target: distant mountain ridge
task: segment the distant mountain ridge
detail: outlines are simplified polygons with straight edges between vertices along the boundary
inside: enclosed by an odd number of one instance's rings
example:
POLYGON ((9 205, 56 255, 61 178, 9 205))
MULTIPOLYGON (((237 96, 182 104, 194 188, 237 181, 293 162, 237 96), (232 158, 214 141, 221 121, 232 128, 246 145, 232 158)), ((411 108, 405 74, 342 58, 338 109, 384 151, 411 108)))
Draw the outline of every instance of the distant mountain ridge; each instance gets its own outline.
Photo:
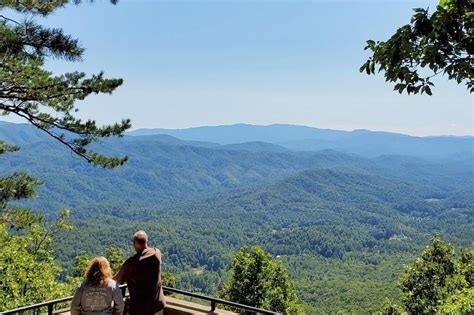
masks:
POLYGON ((30 124, 18 124, 0 121, 0 140, 11 144, 18 145, 22 145, 49 140, 51 138, 46 133, 41 131, 37 128, 30 124))
POLYGON ((331 140, 347 134, 366 134, 371 133, 402 136, 418 138, 473 138, 473 136, 465 135, 461 136, 449 135, 421 136, 415 136, 401 133, 382 131, 374 131, 366 129, 357 129, 350 131, 306 126, 302 125, 282 124, 257 125, 242 123, 227 125, 204 126, 174 129, 160 128, 141 128, 125 133, 134 136, 142 135, 143 136, 149 135, 164 134, 172 135, 179 138, 198 137, 202 137, 202 139, 213 136, 215 140, 213 142, 224 144, 250 142, 255 138, 267 138, 261 142, 285 141, 294 140, 305 138, 313 138, 316 136, 321 139, 331 140), (230 138, 227 133, 233 133, 234 139, 230 138), (246 134, 236 134, 233 132, 246 132, 246 134), (290 130, 294 132, 291 135, 286 133, 290 130), (216 131, 220 132, 218 135, 216 131), (219 141, 217 139, 224 139, 219 141))
POLYGON ((441 158, 459 154, 472 156, 474 151, 474 138, 470 136, 457 137, 453 136, 441 136, 419 137, 402 134, 362 129, 351 131, 344 131, 293 125, 278 124, 265 126, 242 124, 230 125, 199 127, 183 129, 139 129, 126 134, 133 136, 139 136, 164 134, 188 141, 200 141, 218 143, 222 145, 232 145, 250 142, 267 142, 293 151, 317 151, 328 149, 357 154, 368 157, 374 157, 384 155, 407 155, 428 158, 441 158))
MULTIPOLYGON (((365 157, 376 157, 386 155, 413 156, 428 159, 474 159, 474 137, 470 136, 456 137, 457 136, 418 137, 394 133, 364 130, 344 131, 291 125, 273 125, 265 126, 241 124, 236 125, 210 126, 182 129, 140 129, 126 133, 125 138, 133 138, 138 141, 143 142, 202 147, 254 152, 316 151, 327 150, 333 150, 349 154, 355 154, 365 157)), ((8 143, 22 145, 45 141, 53 141, 46 134, 27 124, 15 124, 0 121, 0 139, 8 143)), ((105 143, 116 141, 113 139, 107 139, 105 143)))
POLYGON ((259 141, 272 143, 305 139, 310 139, 316 136, 326 138, 330 138, 340 133, 345 133, 345 131, 339 131, 302 126, 277 124, 267 126, 244 124, 235 124, 233 125, 207 126, 179 129, 162 129, 158 128, 152 129, 138 129, 127 133, 130 135, 142 135, 167 134, 185 140, 195 140, 215 142, 221 144, 230 144, 259 141))

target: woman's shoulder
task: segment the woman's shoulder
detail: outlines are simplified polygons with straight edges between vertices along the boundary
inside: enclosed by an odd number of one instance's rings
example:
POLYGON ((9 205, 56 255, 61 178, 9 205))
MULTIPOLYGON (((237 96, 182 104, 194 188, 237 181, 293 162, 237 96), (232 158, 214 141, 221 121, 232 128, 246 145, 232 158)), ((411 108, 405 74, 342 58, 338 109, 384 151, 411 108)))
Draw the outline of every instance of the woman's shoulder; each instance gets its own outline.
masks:
POLYGON ((105 288, 109 287, 114 289, 115 288, 118 286, 117 282, 111 278, 109 278, 106 282, 99 285, 92 285, 90 284, 86 281, 82 282, 79 286, 79 288, 86 289, 84 288, 89 288, 97 290, 105 289, 105 288))
POLYGON ((117 282, 111 278, 109 278, 107 284, 107 286, 113 288, 117 287, 117 282))

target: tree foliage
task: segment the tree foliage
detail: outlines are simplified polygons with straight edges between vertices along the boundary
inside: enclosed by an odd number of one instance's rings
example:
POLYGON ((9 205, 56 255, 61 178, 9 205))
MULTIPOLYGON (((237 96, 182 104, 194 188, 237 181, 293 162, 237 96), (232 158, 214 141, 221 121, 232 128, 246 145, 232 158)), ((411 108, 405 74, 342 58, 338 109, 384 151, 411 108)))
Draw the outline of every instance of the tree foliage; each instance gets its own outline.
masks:
POLYGON ((266 253, 258 246, 251 247, 243 246, 234 257, 229 274, 229 278, 222 291, 221 296, 228 300, 252 306, 271 310, 288 314, 296 314, 301 312, 297 304, 296 292, 284 266, 278 261, 273 260, 270 254, 266 253))
POLYGON ((66 221, 69 212, 64 211, 55 223, 49 224, 40 216, 22 212, 24 221, 29 223, 25 224, 8 226, 5 216, 0 217, 0 270, 0 311, 30 304, 37 303, 63 295, 69 294, 72 288, 71 284, 58 281, 61 268, 54 259, 52 243, 52 235, 58 231, 71 228, 66 221))
POLYGON ((410 313, 423 314, 430 314, 435 313, 441 301, 445 300, 448 293, 446 289, 449 279, 453 277, 455 272, 455 266, 453 260, 454 254, 454 250, 452 246, 444 242, 439 237, 434 237, 431 246, 426 249, 421 255, 405 272, 401 278, 401 290, 405 293, 404 300, 405 306, 410 313))
POLYGON ((462 250, 461 257, 456 261, 453 246, 445 242, 439 237, 434 237, 430 246, 425 249, 421 255, 414 263, 409 266, 400 279, 400 286, 404 294, 404 305, 407 311, 411 314, 433 314, 437 313, 448 314, 466 314, 474 312, 473 293, 474 257, 472 249, 466 250, 462 250))
POLYGON ((163 272, 161 275, 162 286, 172 287, 176 287, 176 282, 177 280, 173 273, 169 272, 163 272))
MULTIPOLYGON (((75 116, 78 109, 75 103, 93 94, 111 93, 122 84, 122 79, 105 79, 103 72, 90 76, 80 72, 66 73, 62 75, 56 75, 42 68, 47 57, 59 58, 71 61, 78 61, 82 59, 84 48, 80 46, 78 40, 64 33, 61 29, 44 27, 31 20, 17 21, 0 14, 0 114, 5 115, 16 115, 22 118, 66 146, 77 155, 84 158, 91 163, 105 167, 112 167, 123 164, 128 158, 109 157, 87 149, 88 145, 105 137, 116 136, 121 136, 126 129, 130 127, 130 120, 126 119, 112 125, 98 126, 94 120, 83 121, 75 116)), ((8 8, 24 13, 48 15, 69 2, 64 0, 50 1, 15 0, 2 2, 0 9, 8 8)))
POLYGON ((70 275, 75 278, 83 278, 85 274, 87 268, 91 260, 91 256, 87 255, 85 251, 81 251, 76 257, 74 257, 72 268, 70 272, 70 275))
MULTIPOLYGON (((19 11, 17 12, 47 15, 53 12, 59 8, 63 7, 69 3, 78 4, 86 1, 80 0, 51 0, 47 1, 29 0, 3 0, 0 3, 0 9, 6 8, 10 8, 19 11)), ((118 3, 118 0, 110 0, 111 3, 114 4, 118 3)), ((89 2, 93 2, 95 0, 85 0, 89 2)))
POLYGON ((380 312, 377 312, 378 315, 400 315, 404 314, 403 308, 395 304, 388 298, 386 298, 383 303, 382 308, 380 312))
POLYGON ((431 88, 433 84, 431 78, 439 74, 445 75, 459 84, 465 83, 470 92, 474 92, 474 67, 473 63, 474 45, 474 2, 470 0, 442 0, 434 13, 430 14, 428 9, 416 8, 410 23, 399 28, 394 35, 386 41, 378 41, 368 40, 365 49, 372 51, 372 56, 361 66, 360 71, 369 74, 375 74, 377 70, 384 73, 385 80, 394 83, 394 89, 401 93, 415 94, 420 93, 432 94, 431 88))
POLYGON ((105 249, 105 256, 109 262, 111 269, 113 274, 117 273, 124 262, 125 260, 125 252, 122 248, 114 247, 110 247, 105 249))
MULTIPOLYGON (((71 269, 69 273, 73 278, 78 278, 80 282, 83 280, 86 270, 89 264, 92 259, 93 258, 84 251, 80 251, 78 255, 74 259, 71 269)), ((122 248, 116 247, 109 247, 105 249, 105 258, 108 260, 113 274, 117 273, 120 268, 125 260, 125 252, 122 248)))

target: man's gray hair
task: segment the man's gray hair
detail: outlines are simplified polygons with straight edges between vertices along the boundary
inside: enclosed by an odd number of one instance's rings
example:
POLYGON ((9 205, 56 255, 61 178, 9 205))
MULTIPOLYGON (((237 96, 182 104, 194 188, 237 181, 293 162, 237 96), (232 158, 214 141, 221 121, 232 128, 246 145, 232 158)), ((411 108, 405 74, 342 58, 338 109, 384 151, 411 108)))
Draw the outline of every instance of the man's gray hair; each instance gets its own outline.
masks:
POLYGON ((134 234, 133 239, 134 241, 140 244, 147 244, 148 242, 148 237, 145 231, 141 230, 139 230, 134 234))

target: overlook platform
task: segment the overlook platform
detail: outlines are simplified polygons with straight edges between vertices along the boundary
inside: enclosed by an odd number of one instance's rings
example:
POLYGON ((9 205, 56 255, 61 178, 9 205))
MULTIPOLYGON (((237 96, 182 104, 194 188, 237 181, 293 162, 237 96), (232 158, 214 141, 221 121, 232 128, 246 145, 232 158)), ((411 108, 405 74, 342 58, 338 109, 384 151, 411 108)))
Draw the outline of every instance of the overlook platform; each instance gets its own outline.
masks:
MULTIPOLYGON (((217 305, 223 305, 232 307, 239 310, 246 311, 246 313, 276 315, 280 314, 279 313, 224 300, 190 292, 168 287, 163 287, 164 291, 169 294, 173 294, 175 296, 167 296, 166 299, 167 306, 164 311, 164 315, 226 315, 239 314, 233 312, 217 308, 217 305), (209 302, 210 306, 195 303, 184 300, 183 297, 188 297, 209 302)), ((72 296, 19 308, 12 310, 0 312, 0 315, 27 314, 70 315, 69 309, 65 306, 72 300, 72 296)), ((123 296, 127 297, 126 286, 122 286, 123 296)))
MULTIPOLYGON (((238 313, 217 309, 211 312, 208 306, 198 304, 171 297, 167 297, 167 307, 164 311, 164 315, 218 315, 234 315, 238 313)), ((58 315, 70 315, 69 309, 59 309, 61 310, 56 310, 51 314, 58 315)))

